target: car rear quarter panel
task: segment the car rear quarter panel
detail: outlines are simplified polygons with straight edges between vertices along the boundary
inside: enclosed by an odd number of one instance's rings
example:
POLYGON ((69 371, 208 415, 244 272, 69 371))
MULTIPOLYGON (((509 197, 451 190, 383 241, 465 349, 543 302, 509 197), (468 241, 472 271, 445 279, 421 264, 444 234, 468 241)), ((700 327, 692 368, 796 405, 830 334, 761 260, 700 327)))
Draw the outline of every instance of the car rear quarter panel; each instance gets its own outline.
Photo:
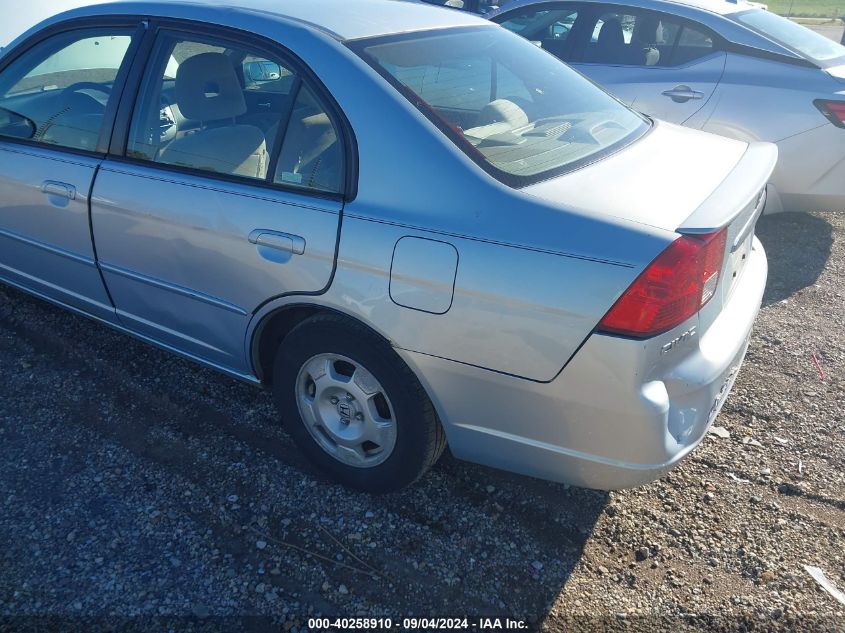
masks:
MULTIPOLYGON (((350 204, 344 217, 335 276, 329 291, 318 297, 309 297, 306 302, 334 309, 366 323, 398 348, 535 381, 552 381, 593 330, 596 324, 652 257, 666 245, 667 236, 621 231, 599 222, 592 223, 593 240, 639 243, 642 257, 612 261, 491 241, 470 236, 403 225, 360 214, 367 209, 358 204, 350 204), (431 311, 425 303, 417 308, 394 301, 390 293, 396 246, 410 239, 437 245, 430 250, 431 257, 444 257, 444 262, 425 260, 415 269, 403 270, 402 286, 414 287, 431 297, 450 297, 440 303, 446 311, 431 311), (445 266, 455 266, 454 278, 430 273, 445 266)), ((264 318, 277 310, 304 301, 302 297, 290 296, 268 304, 254 317, 251 332, 255 332, 264 318)), ((572 237, 567 235, 567 219, 578 236, 579 219, 560 213, 558 231, 560 246, 565 247, 572 237)), ((527 222, 526 214, 513 213, 527 222)))
MULTIPOLYGON (((400 348, 540 381, 551 380, 583 342, 619 294, 639 272, 638 266, 603 262, 401 227, 356 217, 345 218, 336 276, 329 297, 338 309, 367 321, 400 348), (453 294, 451 305, 441 314, 400 305, 390 300, 390 278, 394 245, 411 237, 430 239, 429 243, 450 244, 458 254, 454 288, 432 286, 426 274, 436 262, 429 260, 403 283, 453 294)), ((437 250, 431 249, 432 257, 439 257, 437 250)))
POLYGON ((686 125, 732 138, 748 141, 763 140, 775 142, 829 124, 812 102, 818 98, 830 98, 843 87, 822 70, 732 52, 728 57, 723 78, 709 103, 686 125))
POLYGON ((815 99, 845 100, 845 86, 822 70, 733 53, 729 57, 725 74, 710 103, 686 125, 717 134, 746 141, 763 140, 775 142, 779 150, 779 161, 771 180, 769 202, 766 212, 790 211, 839 210, 845 207, 845 130, 838 129, 825 118, 814 104, 815 99))

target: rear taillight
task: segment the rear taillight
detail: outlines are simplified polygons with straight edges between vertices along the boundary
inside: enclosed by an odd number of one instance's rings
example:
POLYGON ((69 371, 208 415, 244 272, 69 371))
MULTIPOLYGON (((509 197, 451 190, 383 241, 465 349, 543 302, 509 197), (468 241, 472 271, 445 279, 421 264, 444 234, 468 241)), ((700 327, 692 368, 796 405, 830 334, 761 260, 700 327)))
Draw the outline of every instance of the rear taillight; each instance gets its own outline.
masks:
POLYGON ((717 232, 701 235, 685 235, 677 239, 647 267, 607 313, 598 326, 600 332, 639 338, 647 338, 668 331, 694 315, 715 295, 725 251, 727 228, 717 232))
POLYGON ((816 106, 829 121, 840 128, 845 128, 845 102, 839 101, 816 100, 814 103, 816 106))

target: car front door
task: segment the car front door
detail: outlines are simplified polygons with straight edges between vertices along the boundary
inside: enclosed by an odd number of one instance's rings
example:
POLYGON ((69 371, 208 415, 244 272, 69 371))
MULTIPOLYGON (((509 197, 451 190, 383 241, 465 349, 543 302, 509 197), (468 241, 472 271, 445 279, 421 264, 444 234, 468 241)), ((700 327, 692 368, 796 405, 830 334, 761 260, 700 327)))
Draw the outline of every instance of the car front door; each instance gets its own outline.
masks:
POLYGON ((704 106, 712 95, 724 72, 726 55, 717 36, 701 26, 685 20, 664 14, 635 8, 614 6, 599 6, 594 8, 588 28, 583 29, 580 41, 573 51, 570 63, 631 107, 653 117, 680 124, 684 123, 704 106))
POLYGON ((139 24, 128 22, 122 25, 104 27, 79 24, 54 32, 25 47, 22 53, 10 52, 0 71, 0 278, 45 297, 107 320, 114 320, 114 311, 97 267, 89 220, 89 193, 106 150, 128 63, 139 38, 134 36, 139 24))
POLYGON ((99 172, 92 202, 92 225, 101 267, 122 325, 159 342, 232 371, 248 374, 250 362, 245 353, 245 336, 251 316, 265 301, 285 294, 320 293, 331 281, 346 181, 346 144, 338 114, 326 95, 283 51, 236 32, 153 29, 154 45, 140 77, 136 102, 121 107, 120 120, 132 120, 123 140, 116 137, 110 156, 99 172))

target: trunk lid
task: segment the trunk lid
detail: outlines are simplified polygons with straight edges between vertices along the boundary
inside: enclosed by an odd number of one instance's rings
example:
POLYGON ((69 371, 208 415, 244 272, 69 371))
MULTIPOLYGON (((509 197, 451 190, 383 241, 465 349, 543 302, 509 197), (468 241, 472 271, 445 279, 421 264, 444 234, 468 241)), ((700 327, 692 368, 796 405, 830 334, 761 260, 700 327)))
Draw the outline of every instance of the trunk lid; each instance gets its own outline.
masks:
POLYGON ((775 145, 746 143, 656 120, 653 130, 642 139, 612 156, 574 172, 527 187, 522 191, 553 203, 593 214, 609 215, 674 232, 707 232, 730 223, 766 185, 776 162, 777 150, 775 145))
POLYGON ((707 234, 728 227, 723 263, 714 296, 699 314, 699 329, 706 330, 729 300, 753 249, 755 225, 765 206, 767 184, 777 162, 777 147, 769 143, 745 143, 657 121, 653 131, 637 143, 602 161, 567 175, 528 187, 524 191, 550 201, 573 206, 587 213, 611 215, 680 234, 707 234))

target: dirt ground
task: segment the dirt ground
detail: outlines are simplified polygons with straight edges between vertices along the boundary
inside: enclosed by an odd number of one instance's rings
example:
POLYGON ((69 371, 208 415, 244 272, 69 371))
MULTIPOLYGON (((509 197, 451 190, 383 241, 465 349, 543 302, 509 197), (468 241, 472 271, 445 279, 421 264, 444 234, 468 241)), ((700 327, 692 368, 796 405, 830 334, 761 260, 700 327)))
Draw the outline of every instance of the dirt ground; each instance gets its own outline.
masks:
POLYGON ((533 480, 445 458, 421 483, 401 494, 379 497, 351 493, 323 479, 305 463, 279 425, 268 395, 9 289, 0 290, 0 629, 306 630, 309 616, 418 616, 509 616, 524 619, 527 628, 549 630, 844 630, 845 607, 817 586, 802 565, 818 566, 840 589, 845 588, 845 423, 843 313, 845 289, 845 216, 786 214, 763 218, 757 231, 768 251, 771 269, 768 289, 744 368, 718 422, 730 436, 709 436, 691 458, 663 480, 637 490, 607 494, 533 480))

